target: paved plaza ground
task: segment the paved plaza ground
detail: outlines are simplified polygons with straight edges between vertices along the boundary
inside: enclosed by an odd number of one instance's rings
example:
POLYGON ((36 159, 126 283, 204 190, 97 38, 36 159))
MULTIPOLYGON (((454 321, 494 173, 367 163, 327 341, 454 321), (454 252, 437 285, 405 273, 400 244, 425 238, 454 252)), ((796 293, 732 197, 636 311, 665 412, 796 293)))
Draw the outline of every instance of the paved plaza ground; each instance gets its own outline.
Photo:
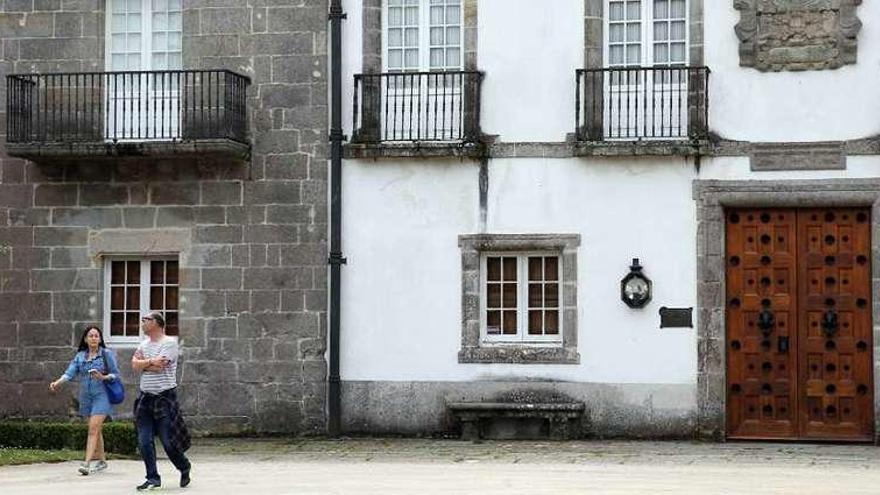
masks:
MULTIPOLYGON (((517 442, 488 441, 478 444, 453 440, 397 439, 292 440, 286 439, 236 440, 199 440, 190 452, 194 464, 192 485, 187 490, 177 487, 178 475, 167 460, 160 461, 165 493, 246 495, 255 494, 420 494, 554 494, 577 493, 600 494, 880 494, 880 448, 864 445, 833 445, 823 444, 644 442, 627 441, 517 442)), ((43 464, 0 468, 0 493, 12 495, 92 495, 132 493, 144 474, 140 461, 111 461, 108 471, 84 478, 76 473, 77 463, 43 464)))

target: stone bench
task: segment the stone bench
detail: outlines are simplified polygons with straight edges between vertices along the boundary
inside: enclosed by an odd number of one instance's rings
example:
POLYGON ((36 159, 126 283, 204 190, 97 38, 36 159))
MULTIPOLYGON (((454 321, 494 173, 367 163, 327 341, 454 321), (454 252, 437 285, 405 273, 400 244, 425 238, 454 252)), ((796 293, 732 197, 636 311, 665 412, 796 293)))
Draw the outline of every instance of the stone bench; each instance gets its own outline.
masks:
POLYGON ((559 440, 570 438, 569 424, 583 415, 585 410, 585 404, 581 402, 571 403, 525 403, 503 402, 453 402, 446 405, 452 415, 460 420, 462 425, 462 440, 480 440, 480 422, 485 419, 506 418, 520 419, 525 418, 547 419, 549 423, 549 438, 559 440))

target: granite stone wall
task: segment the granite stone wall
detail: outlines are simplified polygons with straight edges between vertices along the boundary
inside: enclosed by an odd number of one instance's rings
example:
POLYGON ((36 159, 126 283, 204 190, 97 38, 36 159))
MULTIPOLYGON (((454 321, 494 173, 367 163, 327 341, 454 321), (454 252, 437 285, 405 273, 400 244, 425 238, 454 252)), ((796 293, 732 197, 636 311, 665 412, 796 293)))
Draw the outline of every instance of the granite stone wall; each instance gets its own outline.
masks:
MULTIPOLYGON (((325 430, 325 375, 327 220, 327 1, 318 0, 183 0, 183 55, 185 68, 229 69, 251 77, 247 101, 252 152, 242 160, 185 153, 170 157, 116 157, 29 162, 5 154, 5 105, 0 106, 0 392, 0 417, 68 416, 75 409, 75 388, 53 396, 46 391, 48 382, 60 375, 85 324, 103 322, 103 256, 110 254, 140 255, 154 251, 158 241, 179 256, 181 270, 180 303, 182 359, 179 374, 184 408, 195 428, 214 432, 249 430, 311 434, 325 430)), ((104 70, 104 0, 0 0, 0 73, 104 70)), ((118 348, 130 392, 135 389, 128 363, 132 348, 118 348)), ((0 101, 5 101, 5 83, 0 86, 0 101)), ((129 402, 118 413, 130 415, 129 402)))

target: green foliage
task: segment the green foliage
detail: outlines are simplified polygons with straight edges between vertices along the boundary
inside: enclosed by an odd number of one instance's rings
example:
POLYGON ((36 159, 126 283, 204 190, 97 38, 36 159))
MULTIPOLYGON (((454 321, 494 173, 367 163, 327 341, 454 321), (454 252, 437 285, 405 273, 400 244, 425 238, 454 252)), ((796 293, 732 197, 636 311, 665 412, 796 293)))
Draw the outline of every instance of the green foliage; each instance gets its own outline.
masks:
POLYGON ((66 450, 42 450, 28 449, 6 448, 0 448, 0 466, 6 466, 48 462, 49 463, 60 462, 75 460, 82 460, 83 455, 82 451, 66 450))
MULTIPOLYGON (((0 422, 0 447, 24 448, 50 450, 64 449, 79 450, 84 449, 88 433, 88 425, 83 422, 65 422, 21 421, 9 420, 0 422)), ((137 451, 137 437, 134 425, 129 422, 111 422, 103 424, 103 434, 105 449, 108 452, 125 455, 135 455, 137 451)))

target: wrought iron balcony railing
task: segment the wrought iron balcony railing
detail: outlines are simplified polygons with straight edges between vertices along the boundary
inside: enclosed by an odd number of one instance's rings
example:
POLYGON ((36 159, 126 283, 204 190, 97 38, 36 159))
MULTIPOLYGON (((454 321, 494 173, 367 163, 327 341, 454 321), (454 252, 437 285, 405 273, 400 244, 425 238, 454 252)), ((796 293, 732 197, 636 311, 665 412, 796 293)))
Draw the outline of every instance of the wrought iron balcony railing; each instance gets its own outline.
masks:
POLYGON ((150 141, 186 141, 212 139, 225 139, 247 144, 246 90, 250 80, 245 76, 225 70, 173 70, 163 71, 63 73, 51 74, 16 74, 7 76, 7 143, 15 144, 116 143, 150 141))
POLYGON ((708 83, 710 71, 705 67, 621 67, 600 69, 581 69, 576 71, 576 134, 579 141, 700 140, 708 135, 708 83))
POLYGON ((446 71, 367 74, 356 74, 354 80, 353 141, 363 143, 396 142, 476 142, 480 137, 479 118, 481 72, 471 71, 446 71))

